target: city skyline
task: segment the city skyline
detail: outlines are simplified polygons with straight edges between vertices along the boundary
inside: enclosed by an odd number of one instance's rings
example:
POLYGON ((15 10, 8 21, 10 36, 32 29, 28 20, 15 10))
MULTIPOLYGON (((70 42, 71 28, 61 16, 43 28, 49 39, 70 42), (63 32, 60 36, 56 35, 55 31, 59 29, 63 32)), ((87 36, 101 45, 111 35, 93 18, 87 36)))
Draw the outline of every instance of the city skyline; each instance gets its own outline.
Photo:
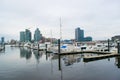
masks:
POLYGON ((79 27, 78 26, 75 30, 75 41, 80 42, 88 41, 92 41, 92 37, 90 36, 85 36, 84 34, 84 30, 79 27))
POLYGON ((119 6, 120 2, 119 0, 77 0, 74 1, 72 0, 67 1, 69 0, 63 1, 65 0, 57 0, 59 1, 53 0, 24 0, 1 0, 0 3, 0 17, 1 15, 0 24, 0 37, 4 36, 6 41, 7 40, 14 39, 19 40, 19 32, 21 31, 29 28, 33 34, 36 28, 38 28, 40 29, 43 36, 47 37, 51 37, 51 30, 52 32, 52 36, 55 38, 59 38, 60 30, 60 18, 61 16, 62 32, 62 38, 65 39, 74 39, 74 34, 75 34, 74 30, 76 27, 80 27, 85 30, 84 31, 86 36, 90 36, 89 35, 93 37, 93 40, 104 40, 116 35, 120 35, 120 30, 118 29, 120 25, 119 23, 120 21, 120 13, 119 9, 120 5, 119 6))
POLYGON ((34 41, 36 42, 40 42, 41 39, 42 41, 42 35, 39 29, 40 28, 36 28, 35 32, 34 33, 34 41))
POLYGON ((79 42, 80 41, 84 41, 84 30, 83 30, 78 27, 78 28, 75 29, 75 40, 79 42))
POLYGON ((25 29, 25 31, 20 31, 19 41, 22 42, 31 42, 32 38, 32 34, 30 30, 29 29, 25 29))

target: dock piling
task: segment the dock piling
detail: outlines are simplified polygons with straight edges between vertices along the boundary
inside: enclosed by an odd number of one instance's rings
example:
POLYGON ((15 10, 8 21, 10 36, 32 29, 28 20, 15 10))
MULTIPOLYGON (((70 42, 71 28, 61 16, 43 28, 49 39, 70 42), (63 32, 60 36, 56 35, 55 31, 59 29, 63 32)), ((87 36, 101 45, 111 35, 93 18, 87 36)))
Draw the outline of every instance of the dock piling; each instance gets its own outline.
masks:
POLYGON ((58 39, 58 53, 61 53, 60 48, 60 39, 58 39))
POLYGON ((108 38, 108 53, 110 50, 110 40, 108 38))
POLYGON ((120 43, 118 42, 117 44, 118 54, 120 54, 120 43))
POLYGON ((61 70, 61 55, 58 55, 58 62, 59 70, 61 70))
POLYGON ((39 49, 39 42, 38 44, 38 51, 39 49))
POLYGON ((45 49, 47 53, 47 44, 45 44, 46 49, 45 49))

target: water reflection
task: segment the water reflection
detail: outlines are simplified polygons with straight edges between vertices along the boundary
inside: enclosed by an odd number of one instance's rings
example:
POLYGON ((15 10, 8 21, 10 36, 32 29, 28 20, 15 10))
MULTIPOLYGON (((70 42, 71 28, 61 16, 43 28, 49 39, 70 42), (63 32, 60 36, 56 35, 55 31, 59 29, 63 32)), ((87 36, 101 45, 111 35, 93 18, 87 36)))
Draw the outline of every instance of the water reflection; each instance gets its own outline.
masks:
POLYGON ((32 52, 33 54, 35 57, 35 58, 39 64, 40 57, 41 59, 44 54, 46 56, 46 60, 48 60, 51 56, 51 59, 57 59, 59 58, 53 55, 54 54, 46 53, 46 51, 44 51, 32 50, 28 48, 22 48, 21 46, 20 51, 20 57, 22 58, 26 58, 27 60, 31 58, 32 56, 32 52))
POLYGON ((115 59, 115 63, 118 68, 120 68, 120 57, 116 57, 115 59))
MULTIPOLYGON (((99 80, 120 80, 119 73, 120 75, 120 69, 119 71, 120 65, 120 57, 107 58, 105 59, 89 62, 85 64, 88 64, 84 66, 84 64, 83 57, 87 55, 89 56, 88 54, 82 54, 66 55, 62 55, 62 56, 51 53, 45 53, 45 51, 29 50, 31 49, 23 48, 12 48, 8 47, 7 49, 6 47, 6 54, 2 56, 1 54, 0 59, 0 80, 61 80, 94 80, 92 79, 99 80), (25 60, 30 59, 28 64, 27 62, 23 60, 25 60), (116 65, 118 68, 116 68, 115 69, 116 65), (112 64, 117 64, 115 65, 112 64), (38 64, 39 62, 40 64, 38 64), (92 71, 92 75, 91 73, 92 71), (41 63, 40 62, 41 60, 41 63)), ((94 56, 94 54, 89 54, 92 55, 94 56)))
POLYGON ((62 66, 61 59, 62 59, 65 65, 66 66, 70 66, 74 64, 74 63, 78 63, 81 62, 82 56, 81 54, 76 54, 78 55, 63 55, 65 56, 58 55, 58 69, 62 71, 62 66))
POLYGON ((81 54, 79 55, 71 55, 65 56, 63 57, 64 63, 66 66, 69 66, 73 64, 73 63, 77 63, 81 61, 81 54))
POLYGON ((5 50, 1 50, 3 51, 0 51, 0 55, 5 54, 5 50))
MULTIPOLYGON (((83 59, 85 55, 88 55, 88 54, 77 54, 75 55, 58 55, 58 66, 59 70, 63 71, 62 70, 62 62, 61 64, 62 60, 61 62, 62 59, 65 66, 70 66, 74 64, 75 63, 83 62, 86 63, 86 61, 83 59)), ((115 64, 119 69, 120 67, 120 57, 115 57, 115 64)), ((108 59, 106 60, 110 61, 110 58, 100 58, 102 59, 91 60, 87 61, 87 62, 96 61, 104 59, 108 59)), ((93 55, 94 54, 90 54, 89 55, 93 55)))
POLYGON ((20 48, 20 57, 22 58, 26 58, 27 60, 31 58, 32 54, 32 53, 31 49, 25 48, 20 48))
POLYGON ((38 64, 40 61, 41 56, 42 57, 44 53, 40 51, 36 50, 33 50, 33 55, 34 53, 35 58, 37 61, 38 64))
MULTIPOLYGON (((45 56, 46 61, 50 59, 51 61, 54 60, 58 59, 58 69, 61 70, 62 70, 61 67, 62 67, 61 60, 62 60, 65 66, 70 66, 74 64, 74 63, 85 62, 83 59, 84 55, 89 55, 87 56, 91 55, 95 55, 93 54, 88 54, 90 55, 86 54, 82 54, 68 55, 60 56, 62 55, 57 55, 49 53, 47 53, 44 51, 33 50, 33 51, 31 49, 25 48, 20 48, 20 57, 22 58, 26 58, 27 60, 31 58, 32 56, 32 52, 33 52, 33 56, 34 55, 37 62, 38 64, 40 61, 40 57, 41 59, 44 54, 45 56)), ((115 64, 119 69, 120 67, 120 57, 115 57, 115 64)), ((107 58, 108 61, 110 61, 110 58, 107 58)), ((86 61, 89 62, 91 61, 86 61)), ((96 61, 95 59, 94 61, 96 61)))

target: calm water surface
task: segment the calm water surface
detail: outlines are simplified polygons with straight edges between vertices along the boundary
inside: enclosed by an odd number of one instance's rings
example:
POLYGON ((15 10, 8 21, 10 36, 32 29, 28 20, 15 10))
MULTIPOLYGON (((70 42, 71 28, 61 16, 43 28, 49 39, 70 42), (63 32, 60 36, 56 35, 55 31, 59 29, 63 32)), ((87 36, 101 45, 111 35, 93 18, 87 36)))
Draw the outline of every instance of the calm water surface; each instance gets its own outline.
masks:
POLYGON ((58 56, 51 53, 40 52, 31 50, 26 48, 21 48, 6 46, 6 50, 1 52, 0 53, 0 80, 120 80, 120 58, 118 57, 111 58, 88 62, 83 62, 82 55, 80 54, 75 55, 71 55, 61 56, 61 65, 58 64, 59 60, 58 61, 58 56))

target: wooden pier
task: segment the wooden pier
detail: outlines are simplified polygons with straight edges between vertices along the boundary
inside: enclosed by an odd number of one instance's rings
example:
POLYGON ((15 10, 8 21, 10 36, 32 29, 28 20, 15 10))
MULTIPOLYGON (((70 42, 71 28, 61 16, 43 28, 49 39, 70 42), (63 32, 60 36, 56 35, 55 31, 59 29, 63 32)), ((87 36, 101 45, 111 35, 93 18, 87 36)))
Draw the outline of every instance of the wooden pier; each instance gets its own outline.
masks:
POLYGON ((120 54, 108 54, 104 55, 94 56, 84 56, 83 61, 86 62, 94 61, 104 59, 114 57, 120 56, 120 54))
POLYGON ((61 56, 68 55, 81 54, 88 53, 99 54, 95 56, 94 55, 90 56, 92 55, 84 55, 83 60, 83 62, 87 62, 99 60, 108 58, 112 57, 116 57, 120 56, 120 54, 116 53, 105 52, 93 51, 82 51, 78 52, 71 52, 61 53, 57 53, 57 55, 61 56))
POLYGON ((63 55, 70 55, 77 54, 88 53, 101 54, 112 54, 109 52, 105 52, 93 51, 81 51, 77 52, 66 52, 60 53, 56 53, 54 54, 63 55))

